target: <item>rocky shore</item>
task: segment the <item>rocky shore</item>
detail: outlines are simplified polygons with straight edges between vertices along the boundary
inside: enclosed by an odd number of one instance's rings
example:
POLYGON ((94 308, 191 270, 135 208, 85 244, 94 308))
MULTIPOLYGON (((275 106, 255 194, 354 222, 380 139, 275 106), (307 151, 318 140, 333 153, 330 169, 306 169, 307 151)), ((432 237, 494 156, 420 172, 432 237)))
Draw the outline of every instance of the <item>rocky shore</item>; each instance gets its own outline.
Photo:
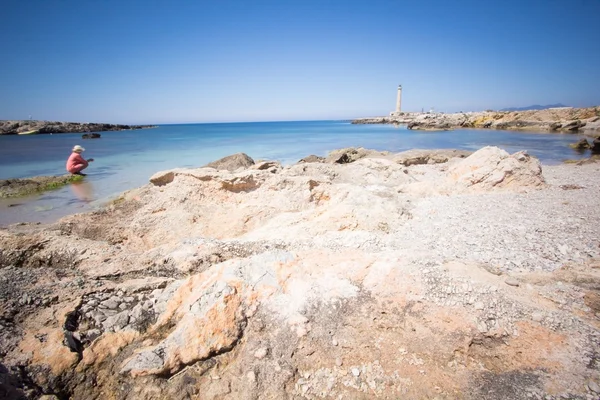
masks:
POLYGON ((111 131, 151 128, 155 126, 149 125, 128 125, 116 124, 94 123, 62 122, 42 121, 20 120, 22 121, 4 120, 0 122, 0 135, 29 134, 71 133, 111 131))
POLYGON ((0 398, 87 399, 340 399, 597 399, 600 395, 600 222, 597 201, 600 196, 600 164, 544 166, 522 151, 512 155, 488 146, 472 154, 455 151, 412 151, 399 154, 358 149, 335 150, 326 158, 311 156, 287 168, 274 161, 254 161, 243 153, 198 169, 177 169, 156 173, 147 185, 128 192, 104 210, 70 216, 48 226, 21 224, 0 230, 0 398))
POLYGON ((582 108, 574 108, 567 107, 552 109, 504 112, 496 111, 446 113, 395 113, 388 117, 366 118, 353 120, 352 124, 407 124, 409 129, 430 130, 448 130, 460 128, 498 129, 505 130, 522 130, 556 132, 576 132, 596 136, 600 134, 600 107, 582 108))

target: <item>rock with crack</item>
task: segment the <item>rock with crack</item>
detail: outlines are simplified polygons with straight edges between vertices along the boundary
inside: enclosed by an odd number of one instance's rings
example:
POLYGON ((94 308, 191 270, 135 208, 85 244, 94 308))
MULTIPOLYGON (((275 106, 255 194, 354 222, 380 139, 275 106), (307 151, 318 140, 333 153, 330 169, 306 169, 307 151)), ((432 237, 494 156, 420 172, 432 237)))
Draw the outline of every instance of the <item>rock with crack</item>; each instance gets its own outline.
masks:
POLYGON ((195 279, 191 279, 176 292, 168 305, 169 308, 153 329, 155 331, 176 320, 176 327, 165 339, 155 346, 141 350, 124 363, 121 372, 129 372, 134 376, 153 374, 174 374, 184 366, 220 353, 229 349, 238 341, 242 334, 245 322, 244 308, 237 288, 223 281, 216 281, 209 288, 195 279))

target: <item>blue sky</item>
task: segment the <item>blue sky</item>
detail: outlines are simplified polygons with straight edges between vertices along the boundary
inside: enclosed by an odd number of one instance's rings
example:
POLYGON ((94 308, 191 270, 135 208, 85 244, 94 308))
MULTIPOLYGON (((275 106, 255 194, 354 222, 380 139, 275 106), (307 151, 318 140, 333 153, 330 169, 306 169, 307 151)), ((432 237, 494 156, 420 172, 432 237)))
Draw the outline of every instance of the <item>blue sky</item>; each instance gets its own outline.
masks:
POLYGON ((160 123, 329 119, 384 115, 394 109, 397 84, 403 84, 403 110, 412 111, 432 108, 449 112, 555 103, 577 106, 600 105, 600 0, 533 0, 327 1, 271 1, 37 0, 3 0, 0 6, 0 48, 3 54, 0 66, 0 119, 38 119, 122 123, 160 123))

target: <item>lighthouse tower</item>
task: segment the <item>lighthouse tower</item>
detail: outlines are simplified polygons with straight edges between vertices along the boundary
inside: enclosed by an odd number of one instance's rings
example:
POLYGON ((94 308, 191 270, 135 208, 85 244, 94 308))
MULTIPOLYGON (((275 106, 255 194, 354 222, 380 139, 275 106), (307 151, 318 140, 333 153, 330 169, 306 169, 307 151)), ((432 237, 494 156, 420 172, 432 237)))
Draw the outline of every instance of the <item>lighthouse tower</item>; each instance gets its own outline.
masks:
POLYGON ((394 111, 390 112, 390 116, 392 117, 396 117, 400 116, 401 112, 402 89, 402 85, 398 85, 396 107, 394 111))
POLYGON ((401 111, 401 103, 402 91, 402 87, 403 86, 399 85, 397 91, 397 95, 396 108, 395 112, 398 113, 402 112, 401 111))

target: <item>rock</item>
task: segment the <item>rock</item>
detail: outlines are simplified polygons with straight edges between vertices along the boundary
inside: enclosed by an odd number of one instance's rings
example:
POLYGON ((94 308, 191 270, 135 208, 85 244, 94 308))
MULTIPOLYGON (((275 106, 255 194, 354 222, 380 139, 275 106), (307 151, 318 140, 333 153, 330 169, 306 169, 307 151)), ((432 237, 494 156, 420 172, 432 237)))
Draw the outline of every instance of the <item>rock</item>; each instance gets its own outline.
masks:
POLYGON ((600 154, 600 138, 595 138, 591 146, 591 150, 593 154, 600 154))
POLYGON ((323 163, 327 160, 323 157, 321 157, 314 155, 310 155, 306 157, 299 160, 298 163, 323 163))
POLYGON ((268 353, 268 349, 266 348, 258 348, 254 353, 254 357, 260 360, 261 359, 263 359, 268 353))
POLYGON ((514 278, 510 277, 508 277, 507 279, 506 277, 505 283, 510 286, 514 286, 516 287, 520 286, 520 282, 514 278))
POLYGON ((401 152, 394 156, 394 161, 398 163, 406 166, 424 164, 431 164, 444 163, 453 158, 465 158, 474 153, 470 151, 449 149, 427 150, 414 149, 409 151, 401 152))
POLYGON ((592 147, 587 140, 587 139, 584 138, 573 144, 569 144, 569 148, 570 147, 576 150, 581 151, 589 149, 592 147))
POLYGON ((466 158, 449 167, 448 172, 449 181, 463 185, 467 188, 487 191, 495 189, 514 189, 521 190, 528 187, 542 188, 545 184, 540 161, 524 152, 518 152, 512 155, 496 147, 484 147, 466 158))
POLYGON ((483 302, 477 302, 474 304, 474 308, 477 310, 483 310, 485 307, 483 302))
POLYGON ((111 299, 106 300, 101 302, 100 304, 101 308, 102 306, 110 310, 114 310, 118 308, 119 304, 118 302, 111 298, 111 299))
POLYGON ((593 381, 589 381, 587 385, 587 386, 589 389, 591 391, 595 393, 600 393, 600 387, 597 383, 593 381))
POLYGON ((281 169, 281 165, 279 162, 275 161, 263 161, 255 164, 251 166, 252 169, 261 170, 269 170, 269 169, 273 170, 277 170, 281 169))
POLYGON ((371 158, 384 156, 388 153, 378 151, 361 148, 344 148, 346 149, 336 150, 330 152, 325 161, 329 163, 340 164, 345 164, 352 163, 360 159, 367 157, 371 158))
POLYGON ((155 325, 154 329, 163 325, 175 326, 166 337, 157 344, 134 355, 124 362, 121 373, 129 372, 134 376, 153 374, 176 373, 184 366, 220 352, 236 343, 242 335, 245 319, 242 306, 242 302, 238 290, 221 280, 208 282, 200 275, 194 275, 181 284, 176 285, 174 297, 178 299, 177 308, 170 310, 161 316, 155 325), (197 301, 202 296, 202 302, 197 301))
POLYGON ((543 320, 544 316, 544 314, 540 312, 534 312, 532 315, 532 320, 536 322, 541 322, 543 320))
POLYGON ((102 324, 103 329, 106 331, 116 331, 124 328, 129 322, 129 316, 126 312, 122 312, 115 315, 107 317, 105 321, 102 324))
POLYGON ((82 135, 82 139, 94 139, 101 138, 101 134, 97 133, 87 133, 82 135))
POLYGON ((255 164, 254 160, 250 157, 244 153, 238 153, 220 159, 212 162, 204 166, 220 170, 227 170, 231 172, 235 171, 241 168, 247 168, 255 164))
POLYGON ((583 122, 579 120, 575 120, 573 121, 569 121, 563 124, 561 128, 562 130, 573 131, 578 131, 580 128, 585 126, 585 122, 583 122))
POLYGON ((85 338, 90 342, 101 336, 102 332, 98 329, 92 329, 85 332, 85 338))
POLYGON ((150 182, 151 183, 156 186, 163 186, 173 182, 175 175, 176 174, 172 171, 163 171, 155 173, 149 180, 150 182))
POLYGON ((352 375, 356 377, 359 377, 361 372, 360 373, 360 369, 355 367, 356 368, 352 368, 351 371, 352 375))
POLYGON ((45 176, 39 176, 30 178, 8 179, 0 180, 0 198, 9 198, 20 197, 44 192, 60 188, 74 182, 80 181, 83 177, 67 174, 69 175, 45 176))

